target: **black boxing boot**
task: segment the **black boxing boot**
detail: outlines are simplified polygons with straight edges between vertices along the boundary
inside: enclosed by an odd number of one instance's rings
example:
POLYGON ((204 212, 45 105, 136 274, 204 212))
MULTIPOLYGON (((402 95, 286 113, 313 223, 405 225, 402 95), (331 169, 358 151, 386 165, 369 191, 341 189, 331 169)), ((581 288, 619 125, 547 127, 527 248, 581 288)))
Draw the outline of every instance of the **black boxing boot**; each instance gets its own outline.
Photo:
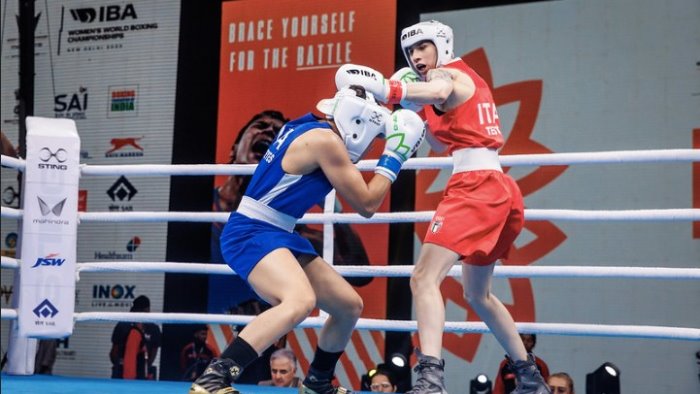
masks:
POLYGON ((516 375, 516 387, 512 394, 551 394, 551 391, 541 375, 536 365, 532 354, 528 354, 527 360, 523 361, 513 361, 510 357, 506 356, 509 365, 516 375))
POLYGON ((299 394, 351 394, 351 391, 343 387, 338 386, 338 387, 332 385, 333 373, 332 371, 324 372, 326 371, 320 371, 310 366, 309 372, 303 382, 303 384, 299 386, 299 394))
POLYGON ((406 394, 447 394, 444 382, 444 361, 431 356, 427 356, 421 353, 417 348, 416 352, 419 362, 413 370, 418 374, 418 378, 413 386, 406 394))
POLYGON ((189 394, 239 394, 239 391, 231 386, 232 382, 239 376, 242 370, 233 360, 227 359, 214 359, 208 366, 202 374, 190 387, 189 394))

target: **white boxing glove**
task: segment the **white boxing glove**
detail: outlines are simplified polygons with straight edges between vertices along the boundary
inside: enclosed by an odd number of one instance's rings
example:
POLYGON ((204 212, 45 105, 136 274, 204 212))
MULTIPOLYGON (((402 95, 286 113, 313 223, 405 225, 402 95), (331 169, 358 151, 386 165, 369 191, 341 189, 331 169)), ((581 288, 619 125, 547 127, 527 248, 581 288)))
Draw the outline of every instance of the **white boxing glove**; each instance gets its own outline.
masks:
POLYGON ((363 87, 369 92, 378 100, 384 103, 397 104, 406 96, 405 82, 396 80, 388 80, 378 71, 366 66, 350 64, 345 64, 338 69, 335 76, 336 87, 339 90, 350 85, 358 85, 363 87))
MULTIPOLYGON (((422 82, 421 78, 409 67, 404 67, 395 72, 389 79, 403 82, 407 84, 418 82, 422 82)), ((406 99, 404 93, 404 98, 400 102, 401 107, 407 109, 417 112, 423 111, 423 105, 411 102, 411 101, 406 99)))
POLYGON ((405 109, 398 109, 392 113, 390 120, 386 123, 385 128, 386 141, 384 151, 378 162, 375 172, 386 177, 393 182, 396 178, 404 162, 413 155, 420 145, 425 135, 425 129, 423 121, 415 112, 405 109))

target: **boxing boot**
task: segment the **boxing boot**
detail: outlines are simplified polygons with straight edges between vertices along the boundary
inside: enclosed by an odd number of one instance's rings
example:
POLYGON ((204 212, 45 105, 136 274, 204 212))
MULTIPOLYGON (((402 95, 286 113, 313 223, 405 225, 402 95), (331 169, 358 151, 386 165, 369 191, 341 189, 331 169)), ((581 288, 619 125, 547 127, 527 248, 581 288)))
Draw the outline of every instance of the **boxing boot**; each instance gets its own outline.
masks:
POLYGON ((199 378, 197 378, 190 387, 189 394, 239 394, 239 391, 232 387, 231 384, 240 374, 242 370, 235 362, 229 359, 214 359, 208 366, 199 378))
POLYGON ((513 361, 510 357, 506 356, 509 366, 516 376, 516 387, 512 394, 551 394, 551 391, 541 375, 536 365, 532 354, 528 354, 527 360, 523 361, 513 361))
POLYGON ((405 394, 447 394, 444 382, 444 361, 431 356, 427 356, 421 353, 417 348, 416 352, 419 362, 414 369, 414 370, 418 375, 416 382, 410 390, 405 394))
POLYGON ((332 385, 333 374, 332 371, 326 372, 317 370, 310 366, 309 372, 304 380, 302 385, 299 388, 299 394, 351 394, 351 391, 343 387, 338 386, 338 387, 332 385))

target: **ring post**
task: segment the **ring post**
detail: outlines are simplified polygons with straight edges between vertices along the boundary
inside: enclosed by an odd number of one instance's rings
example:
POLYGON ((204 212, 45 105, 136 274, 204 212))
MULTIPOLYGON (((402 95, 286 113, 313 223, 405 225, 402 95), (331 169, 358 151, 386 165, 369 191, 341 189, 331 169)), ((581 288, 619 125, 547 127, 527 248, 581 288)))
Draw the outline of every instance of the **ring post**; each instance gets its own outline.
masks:
POLYGON ((18 319, 18 333, 19 337, 44 338, 61 338, 72 334, 75 303, 77 238, 79 165, 80 141, 74 120, 68 119, 27 117, 27 153, 23 192, 24 215, 21 224, 21 256, 18 319))

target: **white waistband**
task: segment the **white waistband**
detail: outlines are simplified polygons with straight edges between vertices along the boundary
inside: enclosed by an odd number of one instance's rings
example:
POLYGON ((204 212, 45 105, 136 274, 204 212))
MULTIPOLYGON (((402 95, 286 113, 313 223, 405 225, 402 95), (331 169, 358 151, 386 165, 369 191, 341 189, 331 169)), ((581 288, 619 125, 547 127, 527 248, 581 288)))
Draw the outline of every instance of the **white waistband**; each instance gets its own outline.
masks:
POLYGON ((483 148, 464 148, 455 151, 452 153, 453 161, 453 174, 467 171, 486 170, 494 170, 502 172, 498 153, 495 149, 483 148))
POLYGON ((247 217, 263 221, 273 225, 291 233, 297 223, 297 219, 291 216, 278 211, 247 196, 243 196, 241 201, 237 209, 237 212, 247 217))

